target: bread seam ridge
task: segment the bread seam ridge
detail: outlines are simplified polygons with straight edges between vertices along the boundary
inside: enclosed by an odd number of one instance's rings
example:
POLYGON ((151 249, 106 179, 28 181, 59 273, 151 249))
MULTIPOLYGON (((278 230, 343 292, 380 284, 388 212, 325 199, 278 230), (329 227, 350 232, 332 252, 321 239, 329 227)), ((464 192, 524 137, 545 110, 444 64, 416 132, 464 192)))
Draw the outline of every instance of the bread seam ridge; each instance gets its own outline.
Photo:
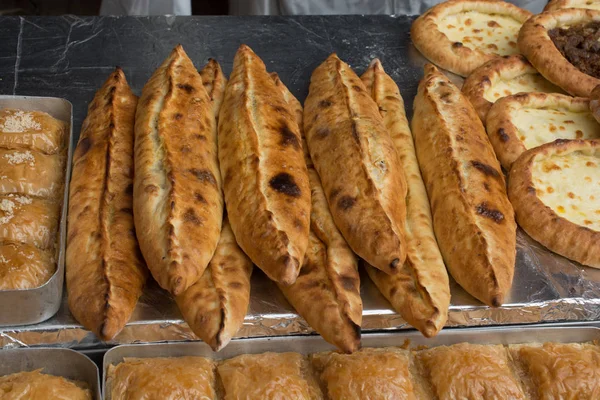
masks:
MULTIPOLYGON (((398 251, 402 248, 401 232, 398 232, 393 221, 388 214, 387 210, 383 207, 382 203, 383 203, 379 195, 380 189, 374 182, 369 171, 364 164, 365 159, 369 154, 368 150, 366 156, 360 141, 354 141, 359 153, 361 162, 360 167, 365 177, 365 179, 374 189, 374 196, 377 200, 376 203, 386 219, 387 224, 398 242, 398 251)), ((348 114, 350 118, 353 129, 357 129, 357 127, 352 106, 351 105, 351 101, 350 90, 346 84, 342 75, 341 72, 342 61, 336 57, 335 64, 335 76, 339 81, 343 88, 343 93, 342 97, 345 103, 348 114)), ((405 248, 400 253, 406 254, 405 248)), ((370 158, 365 161, 370 162, 370 158)), ((357 80, 361 80, 359 76, 357 80)))
MULTIPOLYGON (((405 265, 409 268, 412 280, 418 290, 419 296, 431 309, 433 309, 437 316, 440 312, 439 308, 433 304, 432 297, 430 293, 425 286, 420 283, 416 269, 412 261, 410 253, 407 246, 405 265)), ((372 90, 372 97, 376 99, 376 103, 380 105, 380 90, 383 90, 384 82, 376 71, 380 69, 384 70, 379 62, 374 68, 372 90)), ((411 231, 410 226, 408 212, 404 225, 405 230, 411 231)), ((408 180, 405 176, 406 184, 406 196, 408 196, 409 186, 408 180)), ((435 328, 435 324, 433 318, 427 318, 427 323, 433 323, 435 328)), ((390 134, 395 150, 396 148, 395 142, 390 132, 388 132, 390 134)), ((412 138, 412 131, 410 138, 414 151, 414 141, 412 138)), ((402 173, 406 174, 404 169, 402 166, 402 173)), ((400 96, 402 100, 402 105, 404 106, 403 98, 400 96)), ((416 154, 415 155, 415 161, 417 161, 416 154)))
POLYGON ((111 235, 110 234, 110 226, 113 219, 110 217, 111 213, 111 205, 108 194, 110 183, 112 160, 111 154, 113 147, 113 141, 116 129, 115 118, 115 108, 114 104, 116 88, 111 90, 110 105, 110 116, 109 133, 107 139, 105 158, 104 177, 102 185, 102 195, 100 199, 98 216, 102 242, 100 243, 101 259, 101 266, 103 278, 106 284, 106 288, 102 320, 98 330, 100 334, 104 336, 104 332, 108 318, 108 315, 112 298, 111 294, 112 285, 108 276, 108 270, 110 266, 107 253, 110 248, 111 235), (110 219, 110 221, 105 220, 110 219))
MULTIPOLYGON (((167 208, 168 212, 166 217, 165 224, 167 228, 167 256, 169 260, 168 270, 171 270, 174 262, 177 265, 181 265, 176 249, 177 245, 175 224, 173 224, 174 215, 173 215, 175 200, 175 180, 168 175, 172 175, 173 167, 170 151, 163 134, 158 131, 158 122, 162 119, 162 115, 165 111, 164 105, 169 102, 170 99, 174 98, 174 84, 172 75, 176 66, 177 62, 180 58, 178 53, 178 57, 171 61, 165 71, 169 87, 163 98, 160 110, 157 117, 157 134, 164 150, 162 162, 166 182, 169 188, 166 194, 163 206, 167 208)), ((172 287, 174 283, 176 287, 183 277, 178 276, 176 282, 170 282, 168 286, 172 287)))
MULTIPOLYGON (((263 179, 263 175, 261 167, 263 156, 259 131, 256 127, 261 125, 259 115, 249 102, 254 93, 254 85, 249 73, 250 69, 249 66, 250 60, 245 56, 243 60, 244 66, 244 78, 245 89, 242 94, 244 100, 244 111, 249 110, 249 116, 245 111, 244 114, 249 121, 256 140, 256 153, 258 156, 258 166, 256 169, 256 186, 260 197, 268 214, 272 216, 273 223, 269 223, 277 232, 278 246, 283 246, 286 253, 290 254, 290 260, 293 259, 291 256, 294 252, 290 247, 291 242, 286 232, 279 228, 279 222, 276 214, 271 211, 267 195, 265 195, 267 179, 263 179), (248 96, 249 92, 252 96, 248 96), (280 239, 285 238, 285 240, 280 239)), ((283 271, 279 271, 280 276, 283 271)), ((283 99, 286 104, 287 100, 283 99)), ((268 79, 272 79, 269 75, 268 79)))
MULTIPOLYGON (((475 227, 476 232, 482 233, 479 235, 475 235, 479 244, 483 246, 485 253, 486 264, 489 276, 494 286, 494 290, 500 290, 499 284, 494 267, 491 262, 490 258, 489 244, 485 237, 485 233, 475 221, 476 219, 470 206, 468 201, 464 197, 463 192, 459 189, 461 204, 468 215, 468 224, 475 227)), ((464 180, 460 169, 466 165, 463 161, 460 165, 455 153, 456 143, 449 127, 446 119, 441 112, 437 102, 434 98, 431 88, 428 84, 423 94, 428 99, 439 116, 445 132, 448 132, 447 136, 449 140, 452 151, 451 159, 456 171, 460 187, 464 187, 464 180)), ((440 80, 436 77, 435 81, 439 84, 440 80)), ((462 97, 462 95, 457 87, 456 89, 462 97)), ((464 101, 468 101, 465 97, 464 101)), ((493 297, 497 296, 495 293, 493 297)), ((479 118, 477 121, 480 122, 479 118)))

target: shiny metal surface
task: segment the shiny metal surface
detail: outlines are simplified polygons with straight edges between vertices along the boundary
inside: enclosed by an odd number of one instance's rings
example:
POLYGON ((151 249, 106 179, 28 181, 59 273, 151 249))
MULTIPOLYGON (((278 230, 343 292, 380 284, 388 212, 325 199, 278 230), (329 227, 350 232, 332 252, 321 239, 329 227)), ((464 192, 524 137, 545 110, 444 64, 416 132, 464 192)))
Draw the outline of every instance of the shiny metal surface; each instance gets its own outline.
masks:
POLYGON ((65 99, 50 97, 16 96, 0 96, 0 108, 15 108, 30 111, 43 111, 58 119, 69 122, 69 132, 67 153, 68 157, 65 178, 65 187, 60 220, 57 265, 57 270, 47 283, 35 289, 19 290, 10 290, 0 291, 0 327, 4 326, 34 324, 44 321, 53 316, 59 310, 63 291, 65 260, 68 191, 72 159, 72 141, 73 135, 72 104, 65 99))
MULTIPOLYGON (((426 339, 417 332, 393 332, 366 334, 362 339, 362 347, 381 347, 398 346, 412 348, 423 346, 432 347, 467 342, 475 344, 512 344, 540 342, 559 342, 564 343, 587 342, 600 339, 600 329, 593 327, 556 327, 504 328, 500 327, 484 329, 473 328, 469 329, 454 329, 442 331, 436 338, 426 339)), ((148 358, 158 357, 200 356, 215 359, 227 359, 243 354, 257 354, 270 351, 279 352, 298 352, 304 354, 326 351, 335 350, 335 347, 326 342, 322 338, 314 336, 294 337, 282 337, 241 339, 234 340, 224 349, 218 353, 214 353, 206 343, 197 342, 130 345, 123 345, 112 348, 105 353, 103 363, 103 376, 106 377, 106 372, 109 365, 116 365, 128 357, 148 358)), ((102 383, 106 400, 111 400, 105 389, 105 377, 102 383)))
POLYGON ((0 376, 25 371, 33 371, 41 368, 43 373, 58 376, 87 383, 92 392, 94 399, 101 400, 99 371, 96 365, 89 358, 82 354, 72 350, 67 349, 45 348, 37 348, 33 349, 15 349, 0 351, 0 376))

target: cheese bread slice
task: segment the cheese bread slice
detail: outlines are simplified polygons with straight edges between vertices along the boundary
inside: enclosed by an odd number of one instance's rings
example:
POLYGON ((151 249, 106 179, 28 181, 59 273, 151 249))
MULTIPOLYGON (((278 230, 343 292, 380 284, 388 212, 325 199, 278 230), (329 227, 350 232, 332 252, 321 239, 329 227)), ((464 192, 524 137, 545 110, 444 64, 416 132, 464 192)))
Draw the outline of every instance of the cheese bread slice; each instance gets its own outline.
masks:
POLYGON ((416 155, 412 136, 405 113, 403 100, 398 87, 390 76, 386 74, 379 60, 375 59, 361 78, 369 92, 377 104, 385 124, 391 136, 403 167, 402 171, 406 179, 408 192, 406 200, 407 216, 404 227, 407 246, 407 259, 398 274, 389 275, 370 266, 366 266, 368 274, 382 293, 405 320, 428 337, 434 336, 445 325, 450 299, 448 274, 435 238, 430 207, 425 186, 422 179, 416 155))
POLYGON ((414 45, 428 59, 443 68, 462 76, 467 76, 476 68, 488 61, 498 56, 512 55, 518 53, 517 44, 517 37, 520 27, 530 17, 531 13, 507 2, 492 0, 449 0, 433 7, 416 19, 411 28, 411 37, 414 45))
POLYGON ((481 119, 485 123, 488 112, 494 103, 501 98, 523 92, 564 93, 560 88, 547 80, 533 68, 529 62, 521 54, 496 58, 484 64, 476 69, 466 78, 462 87, 462 92, 472 104, 481 119))
POLYGON ((559 94, 531 93, 521 93, 503 98, 494 104, 487 117, 487 132, 499 160, 504 168, 508 170, 512 164, 524 151, 558 139, 589 139, 600 138, 600 126, 594 118, 589 107, 589 99, 577 98, 559 94))
POLYGON ((524 152, 512 166, 509 177, 508 193, 515 210, 518 223, 530 236, 552 251, 588 266, 600 268, 600 142, 588 140, 558 140, 524 152))
POLYGON ((596 0, 550 0, 544 8, 544 12, 548 11, 552 11, 564 8, 580 8, 585 9, 600 10, 600 1, 596 0))

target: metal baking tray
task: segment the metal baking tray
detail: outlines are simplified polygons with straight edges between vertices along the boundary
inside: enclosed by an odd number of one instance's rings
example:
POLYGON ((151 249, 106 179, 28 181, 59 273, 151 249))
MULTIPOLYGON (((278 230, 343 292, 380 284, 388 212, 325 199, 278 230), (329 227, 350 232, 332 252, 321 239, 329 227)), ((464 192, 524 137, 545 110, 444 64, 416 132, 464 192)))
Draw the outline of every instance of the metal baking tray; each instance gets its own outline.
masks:
POLYGON ((33 349, 13 349, 0 351, 0 376, 7 375, 24 371, 31 371, 39 369, 43 369, 43 373, 62 377, 87 383, 93 394, 93 398, 97 400, 101 399, 100 386, 100 381, 98 368, 94 362, 84 355, 73 350, 66 349, 46 348, 37 348, 33 349))
POLYGON ((43 111, 58 119, 69 123, 65 184, 59 229, 58 255, 56 273, 43 285, 35 289, 12 290, 0 291, 0 317, 0 327, 7 326, 36 324, 51 318, 60 308, 63 291, 67 217, 68 201, 68 193, 72 160, 72 143, 73 135, 72 104, 63 98, 22 96, 2 96, 0 98, 0 108, 15 108, 30 111, 43 111))
MULTIPOLYGON (((363 334, 362 347, 373 347, 406 346, 410 348, 423 346, 432 347, 466 342, 474 344, 513 344, 541 342, 582 343, 600 339, 600 328, 592 327, 551 327, 507 328, 483 328, 452 329, 444 330, 434 338, 427 339, 417 332, 394 332, 363 334)), ((257 354, 270 351, 277 352, 296 352, 304 354, 335 350, 337 349, 318 336, 287 336, 283 337, 275 337, 235 339, 226 347, 218 353, 213 352, 209 346, 202 342, 187 342, 152 344, 122 345, 112 348, 105 353, 103 363, 104 378, 102 385, 106 400, 110 400, 105 389, 106 372, 109 365, 115 365, 121 362, 127 357, 147 358, 162 357, 200 356, 218 360, 231 358, 243 354, 257 354)))

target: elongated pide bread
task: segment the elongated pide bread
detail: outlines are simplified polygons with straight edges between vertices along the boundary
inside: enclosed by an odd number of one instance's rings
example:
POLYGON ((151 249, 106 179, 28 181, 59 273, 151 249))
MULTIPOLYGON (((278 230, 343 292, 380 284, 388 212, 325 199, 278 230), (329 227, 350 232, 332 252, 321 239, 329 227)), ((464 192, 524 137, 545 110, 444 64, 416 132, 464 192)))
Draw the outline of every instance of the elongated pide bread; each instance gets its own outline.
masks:
POLYGON ((135 142, 134 217, 141 250, 152 274, 160 286, 177 296, 201 277, 215 251, 220 234, 223 212, 223 203, 217 153, 216 120, 210 98, 203 86, 202 79, 180 44, 155 72, 143 89, 136 113, 135 142))
POLYGON ((226 88, 224 99, 219 117, 219 158, 224 187, 224 193, 230 224, 240 246, 255 264, 265 272, 270 279, 283 284, 292 284, 297 278, 307 248, 310 219, 310 190, 299 130, 292 111, 266 70, 264 63, 249 47, 242 45, 235 56, 233 70, 226 88))
POLYGON ((511 285, 514 272, 516 249, 516 226, 513 209, 507 198, 505 183, 500 167, 480 120, 472 106, 455 86, 431 64, 427 64, 415 99, 412 129, 418 160, 431 205, 435 233, 441 253, 448 269, 457 282, 468 292, 481 301, 492 306, 500 306, 511 285))
POLYGON ((239 248, 226 217, 222 228, 219 242, 213 258, 201 278, 180 295, 176 296, 176 302, 184 318, 194 333, 210 346, 215 352, 226 346, 242 325, 248 309, 250 294, 250 280, 253 264, 243 251, 239 248))
MULTIPOLYGON (((207 268, 201 278, 180 295, 176 297, 176 301, 185 320, 196 335, 217 351, 226 346, 242 325, 248 308, 250 295, 250 278, 253 266, 251 261, 238 246, 226 216, 225 217, 216 251, 207 268)), ((214 115, 218 116, 219 111, 224 95, 226 80, 218 63, 211 59, 207 65, 200 71, 204 86, 211 99, 214 115)))
MULTIPOLYGON (((324 339, 333 344, 346 353, 351 353, 360 347, 362 315, 362 301, 360 295, 360 280, 356 257, 338 230, 333 220, 317 173, 309 156, 304 139, 303 146, 311 191, 311 213, 309 242, 303 266, 295 283, 289 286, 279 285, 282 292, 296 310, 324 339)), ((303 111, 300 103, 273 72, 272 77, 296 116, 300 132, 303 133, 303 111)))
POLYGON ((377 104, 385 124, 391 136, 400 159, 408 190, 406 201, 407 216, 403 229, 406 240, 407 258, 397 274, 389 275, 366 264, 367 272, 378 288, 405 320, 428 337, 436 335, 446 322, 450 300, 449 278, 434 234, 431 212, 426 190, 420 172, 412 136, 405 113, 404 102, 397 85, 386 72, 378 59, 374 59, 361 78, 367 89, 377 104))
POLYGON ((403 228, 406 215, 405 197, 406 185, 398 156, 375 103, 354 71, 333 53, 312 73, 309 94, 305 102, 304 119, 305 134, 311 158, 319 175, 335 223, 354 252, 375 267, 389 274, 395 273, 404 263, 406 256, 403 228))
POLYGON ((130 90, 122 70, 117 68, 96 94, 88 109, 88 114, 83 124, 80 138, 73 157, 73 169, 70 187, 66 266, 67 293, 70 311, 77 320, 103 340, 110 340, 122 329, 132 314, 148 274, 137 243, 133 217, 133 172, 134 122, 137 98, 130 90))

